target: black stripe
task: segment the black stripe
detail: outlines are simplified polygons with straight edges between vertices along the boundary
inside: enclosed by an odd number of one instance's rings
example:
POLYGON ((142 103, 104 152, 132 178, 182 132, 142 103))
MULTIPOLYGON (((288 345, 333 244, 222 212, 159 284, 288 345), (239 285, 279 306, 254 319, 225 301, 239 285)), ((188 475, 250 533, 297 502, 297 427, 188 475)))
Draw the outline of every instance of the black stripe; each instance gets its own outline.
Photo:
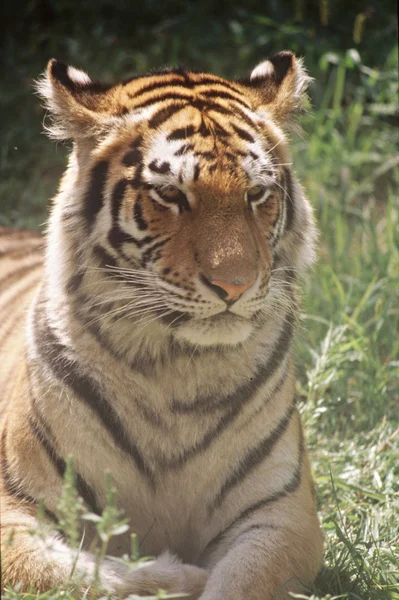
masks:
POLYGON ((245 426, 253 419, 257 418, 258 414, 263 411, 265 407, 269 402, 271 398, 278 394, 284 385, 287 380, 288 375, 289 371, 287 367, 284 371, 280 379, 277 383, 272 392, 258 408, 254 411, 253 411, 245 422, 245 426))
POLYGON ((208 90, 201 92, 201 96, 217 99, 221 98, 224 99, 239 103, 245 108, 250 109, 250 107, 247 102, 228 92, 216 89, 214 90, 208 90))
POLYGON ((208 101, 197 100, 192 102, 192 106, 196 108, 201 111, 213 111, 221 114, 230 116, 234 117, 235 112, 240 110, 238 107, 228 108, 224 106, 217 103, 208 101))
POLYGON ((224 153, 224 157, 228 159, 229 161, 234 163, 235 164, 237 163, 237 159, 236 155, 233 154, 227 151, 224 153))
POLYGON ((143 402, 137 398, 135 400, 135 404, 142 418, 148 422, 152 427, 156 427, 163 430, 167 435, 168 427, 165 423, 161 418, 159 414, 148 405, 148 406, 143 402))
POLYGON ((6 429, 4 426, 1 442, 2 450, 2 454, 1 465, 4 482, 7 490, 11 495, 17 498, 22 501, 27 502, 31 504, 37 505, 37 500, 22 490, 21 483, 16 480, 15 476, 12 476, 10 472, 10 468, 7 455, 6 446, 6 429))
MULTIPOLYGON (((10 472, 10 468, 7 455, 6 446, 6 429, 4 426, 1 442, 2 455, 1 458, 1 469, 5 486, 9 494, 21 501, 38 507, 38 500, 30 495, 23 491, 21 483, 16 480, 15 476, 12 476, 10 472)), ((44 506, 45 513, 47 517, 57 523, 57 519, 54 513, 45 507, 44 506)))
MULTIPOLYGON (((162 108, 154 114, 148 122, 148 127, 152 129, 156 129, 157 128, 164 123, 175 114, 184 108, 187 104, 186 101, 183 105, 182 103, 176 104, 172 104, 166 107, 162 108)), ((152 104, 152 101, 147 103, 148 104, 152 104)))
POLYGON ((103 160, 95 165, 91 171, 90 181, 85 195, 82 215, 89 229, 93 226, 95 218, 102 207, 104 202, 103 196, 108 174, 109 166, 107 161, 103 160))
MULTIPOLYGON (((170 364, 171 357, 175 357, 185 355, 185 350, 179 346, 179 351, 174 345, 170 345, 164 354, 155 359, 149 354, 144 351, 136 355, 132 361, 127 361, 126 358, 128 351, 122 352, 119 346, 117 351, 112 345, 105 333, 100 330, 96 323, 91 323, 87 328, 101 346, 113 356, 119 360, 123 360, 129 368, 140 373, 146 377, 153 377, 154 373, 160 365, 165 366, 170 364)), ((78 312, 76 315, 84 324, 87 320, 87 316, 83 315, 78 312)), ((180 313, 182 318, 189 319, 188 315, 184 313, 180 313)), ((146 419, 148 415, 143 414, 146 419)), ((202 348, 201 350, 196 352, 203 352, 202 348)), ((156 424, 156 419, 153 423, 156 424)))
POLYGON ((156 160, 154 160, 150 163, 149 163, 148 167, 152 172, 160 174, 165 174, 170 172, 170 164, 166 161, 162 162, 159 166, 156 160))
POLYGON ((195 128, 192 124, 188 126, 176 129, 170 133, 167 137, 168 141, 184 139, 194 134, 195 132, 195 128))
POLYGON ((254 138, 250 133, 243 129, 233 124, 232 126, 234 130, 241 139, 248 142, 252 143, 256 142, 254 138))
POLYGON ((119 224, 119 216, 125 193, 127 187, 130 183, 130 181, 126 179, 122 179, 117 182, 114 188, 112 196, 112 209, 111 213, 112 215, 113 225, 108 235, 108 241, 115 250, 125 258, 126 258, 121 251, 121 246, 125 243, 133 243, 136 247, 140 248, 148 244, 157 239, 160 235, 152 236, 147 236, 140 240, 133 237, 122 230, 119 224))
POLYGON ((134 166, 141 162, 143 157, 142 152, 137 148, 135 148, 127 153, 123 158, 122 163, 126 166, 134 166))
POLYGON ((181 156, 194 149, 194 144, 188 143, 187 144, 183 144, 174 154, 174 156, 181 156))
POLYGON ((124 242, 129 240, 129 235, 122 231, 119 224, 119 215, 121 207, 128 184, 128 179, 122 179, 117 182, 114 188, 112 196, 112 208, 111 212, 113 225, 108 235, 108 241, 117 251, 124 242))
MULTIPOLYGON (((86 295, 80 294, 77 299, 76 304, 77 308, 78 307, 84 306, 88 313, 86 316, 91 320, 98 321, 95 317, 104 316, 108 316, 110 312, 117 306, 115 301, 106 301, 100 304, 92 306, 92 303, 95 298, 86 295)), ((118 277, 118 274, 115 274, 115 277, 118 277)))
POLYGON ((218 77, 212 77, 206 76, 196 83, 197 86, 206 85, 219 85, 230 90, 235 92, 240 95, 242 95, 242 91, 234 83, 226 81, 227 80, 216 78, 218 77))
MULTIPOLYGON (((244 114, 244 120, 249 123, 255 129, 255 124, 251 122, 242 110, 237 106, 228 108, 216 102, 204 99, 193 97, 189 95, 182 95, 175 92, 173 93, 169 93, 157 99, 157 102, 164 102, 168 100, 178 101, 180 104, 173 104, 161 109, 149 120, 149 127, 153 128, 157 127, 168 119, 174 114, 183 108, 189 105, 201 111, 207 111, 211 110, 221 114, 233 116, 237 113, 241 115, 244 114)), ((138 108, 142 108, 153 103, 154 99, 138 104, 138 108)))
POLYGON ((263 530, 268 529, 277 530, 279 529, 276 525, 267 523, 257 523, 250 525, 242 530, 241 530, 239 534, 235 539, 235 541, 240 537, 243 535, 256 530, 263 530))
POLYGON ((142 202, 142 196, 139 192, 135 201, 133 214, 134 216, 135 221, 139 229, 139 230, 143 231, 147 230, 148 226, 147 222, 145 220, 143 215, 142 202))
MULTIPOLYGON (((165 81, 164 74, 161 79, 150 84, 144 86, 133 93, 128 92, 129 97, 135 100, 141 96, 147 93, 154 91, 159 91, 163 89, 169 87, 181 87, 189 89, 194 87, 195 83, 190 81, 183 76, 179 77, 180 78, 175 77, 165 81)), ((157 102, 158 95, 153 95, 153 103, 157 102)))
POLYGON ((240 463, 239 467, 233 471, 225 481, 214 499, 207 509, 209 517, 213 511, 220 507, 226 497, 231 490, 238 485, 262 462, 269 456, 277 442, 286 430, 291 420, 295 405, 295 400, 290 406, 276 427, 262 440, 244 456, 240 463))
MULTIPOLYGON (((159 212, 164 213, 168 211, 169 211, 169 207, 166 206, 155 200, 152 196, 148 196, 147 198, 147 202, 148 200, 151 202, 153 209, 159 212)), ((154 222, 159 222, 159 219, 158 219, 154 222)))
POLYGON ((286 216, 285 231, 287 232, 291 230, 293 223, 295 215, 295 211, 293 195, 293 182, 291 173, 289 169, 285 168, 284 170, 285 180, 285 193, 284 197, 286 205, 286 216))
POLYGON ((30 404, 33 416, 40 425, 45 432, 47 437, 50 438, 54 443, 55 439, 54 436, 43 416, 39 408, 33 391, 32 384, 32 374, 30 369, 28 367, 28 388, 30 404))
POLYGON ((301 476, 304 448, 304 442, 302 434, 301 436, 299 450, 299 456, 297 466, 289 482, 283 486, 281 490, 251 505, 241 512, 237 519, 235 520, 234 525, 236 525, 238 521, 248 517, 253 512, 294 492, 299 487, 301 480, 301 476))
MULTIPOLYGON (((205 138, 210 136, 211 135, 211 131, 210 130, 207 126, 202 117, 201 118, 201 124, 198 130, 198 134, 202 137, 205 138)), ((216 122, 213 120, 215 119, 210 119, 212 122, 216 124, 216 122)), ((218 125, 217 123, 218 126, 219 128, 220 126, 218 125)))
MULTIPOLYGON (((255 523, 250 525, 249 525, 238 532, 236 536, 229 540, 227 552, 234 546, 236 545, 239 539, 245 535, 254 531, 259 531, 272 530, 277 531, 281 528, 273 524, 265 523, 255 523)), ((204 551, 203 549, 202 555, 206 554, 209 555, 216 547, 222 540, 226 536, 227 530, 222 533, 217 535, 206 547, 204 551)))
POLYGON ((193 180, 196 181, 198 180, 200 173, 200 168, 199 163, 196 163, 195 167, 194 168, 193 180))
POLYGON ((172 403, 172 411, 179 413, 187 413, 194 412, 205 413, 211 410, 219 409, 224 406, 229 407, 236 406, 241 407, 257 392, 258 388, 262 386, 271 378, 278 368, 285 356, 290 346, 294 330, 295 316, 290 313, 287 317, 278 339, 275 345, 275 350, 266 364, 260 366, 258 370, 253 376, 250 381, 242 385, 229 396, 220 398, 215 400, 214 395, 204 396, 199 396, 194 404, 186 404, 176 400, 172 403))
POLYGON ((215 150, 211 150, 213 151, 197 151, 195 154, 196 157, 201 157, 205 159, 206 160, 213 160, 217 158, 217 151, 215 150))
MULTIPOLYGON (((161 74, 162 79, 144 86, 132 94, 129 93, 129 96, 135 99, 144 94, 153 91, 157 91, 170 86, 175 86, 181 88, 192 89, 199 86, 208 85, 219 85, 236 92, 240 95, 240 91, 233 85, 228 82, 207 76, 198 81, 191 80, 187 77, 187 73, 183 72, 179 78, 175 77, 168 80, 164 80, 165 74, 161 74)), ((157 100, 157 95, 152 99, 155 103, 157 100)))
POLYGON ((68 281, 66 285, 66 289, 67 293, 71 294, 77 292, 82 282, 84 277, 84 273, 80 271, 77 271, 68 281))
MULTIPOLYGON (((154 98, 154 97, 140 103, 134 106, 135 110, 147 107, 152 104, 161 103, 170 100, 180 101, 202 110, 213 107, 213 106, 227 110, 227 109, 213 100, 217 100, 217 96, 210 101, 207 100, 203 95, 198 97, 194 95, 181 93, 182 90, 173 90, 175 91, 168 92, 154 98)), ((235 106, 230 108, 229 112, 235 111, 236 107, 235 106)), ((240 110, 238 106, 237 110, 240 110)))
MULTIPOLYGON (((53 447, 51 443, 48 439, 44 433, 42 428, 40 428, 38 422, 30 415, 29 422, 32 431, 36 438, 44 449, 50 460, 52 462, 61 478, 63 478, 65 473, 66 467, 65 461, 58 456, 53 447)), ((45 429, 48 430, 48 425, 45 429)))
POLYGON ((238 514, 235 520, 223 530, 212 540, 208 544, 203 552, 203 554, 209 551, 211 547, 216 547, 227 534, 242 521, 244 520, 253 513, 269 504, 287 496, 297 490, 301 482, 301 477, 304 449, 304 444, 303 435, 301 429, 301 436, 299 448, 299 456, 297 466, 289 482, 279 491, 249 506, 238 514))
POLYGON ((142 255, 141 259, 141 263, 142 267, 145 267, 152 258, 155 251, 163 246, 172 238, 168 237, 156 243, 145 251, 142 255))
POLYGON ((185 194, 180 190, 176 188, 176 194, 172 197, 169 196, 167 190, 163 191, 162 187, 158 187, 156 190, 157 195, 161 198, 163 202, 170 205, 174 205, 178 206, 179 214, 181 214, 186 211, 187 212, 191 212, 191 207, 185 194))
POLYGON ((79 312, 75 313, 77 317, 93 336, 96 340, 98 344, 112 356, 118 360, 123 357, 114 349, 105 333, 100 328, 95 322, 91 322, 90 325, 87 325, 87 316, 81 314, 79 312))
POLYGON ((277 530, 281 529, 279 527, 273 524, 265 523, 256 523, 243 528, 229 543, 229 548, 236 544, 239 539, 243 536, 254 531, 277 530))
MULTIPOLYGON (((207 115, 208 119, 213 123, 213 134, 217 136, 219 138, 227 137, 231 137, 231 132, 227 131, 214 117, 209 117, 211 116, 207 115)), ((202 124, 201 127, 202 129, 202 124)))
MULTIPOLYGON (((251 127, 256 129, 256 125, 249 119, 245 113, 239 106, 229 107, 229 108, 210 100, 197 98, 186 95, 182 95, 175 93, 169 93, 157 99, 157 102, 162 102, 169 100, 179 101, 179 105, 174 103, 164 108, 161 108, 156 114, 152 116, 148 123, 150 128, 157 128, 177 112, 188 106, 192 106, 202 112, 212 111, 223 115, 227 115, 233 118, 238 115, 251 127)), ((142 103, 137 107, 142 108, 155 102, 153 99, 142 103)))
MULTIPOLYGON (((46 434, 43 427, 39 425, 37 421, 31 416, 29 420, 30 426, 36 438, 44 449, 47 455, 62 479, 64 478, 66 469, 66 463, 56 452, 52 444, 48 438, 48 434, 51 433, 48 425, 46 423, 45 426, 46 434)), ((87 507, 96 514, 100 515, 102 514, 102 510, 97 503, 95 492, 92 488, 78 472, 75 472, 77 492, 83 499, 87 507)), ((42 426, 43 420, 40 421, 42 426)))
POLYGON ((142 175, 144 166, 142 162, 141 162, 136 165, 136 169, 133 177, 128 180, 129 183, 131 187, 135 189, 139 187, 149 188, 147 187, 149 187, 147 183, 143 180, 142 175))
POLYGON ((259 129, 256 123, 255 123, 249 118, 245 112, 238 107, 234 107, 234 112, 235 116, 239 115, 240 119, 243 121, 252 129, 258 130, 259 129))
POLYGON ((69 386, 77 397, 88 406, 100 421, 111 437, 117 447, 132 458, 139 472, 147 477, 149 481, 153 484, 153 476, 146 464, 137 446, 129 437, 118 414, 104 396, 95 380, 81 371, 81 367, 76 360, 68 356, 68 348, 58 340, 48 324, 36 311, 35 340, 38 351, 42 359, 51 370, 54 376, 65 386, 69 386))
MULTIPOLYGON (((31 373, 28 371, 29 385, 29 394, 32 413, 29 417, 29 424, 35 436, 46 452, 49 458, 54 465, 59 474, 63 479, 66 469, 66 463, 57 454, 54 448, 56 441, 55 435, 46 421, 39 408, 32 387, 31 373)), ((90 487, 77 472, 76 474, 78 491, 90 509, 100 515, 101 511, 98 507, 94 493, 90 487), (87 493, 81 493, 87 490, 87 493)))
POLYGON ((117 263, 114 257, 108 253, 106 249, 97 243, 92 249, 93 255, 100 261, 100 266, 104 268, 111 267, 116 267, 117 263))
POLYGON ((143 142, 143 137, 140 135, 139 135, 135 138, 134 138, 130 144, 130 148, 133 149, 138 149, 142 146, 143 142))
MULTIPOLYGON (((279 354, 279 358, 275 355, 270 359, 266 366, 261 369, 250 382, 242 386, 232 395, 221 399, 218 404, 209 404, 208 407, 212 410, 219 409, 223 406, 227 407, 226 411, 219 420, 215 426, 206 433, 202 440, 189 448, 185 448, 184 452, 171 458, 159 457, 157 462, 165 469, 179 469, 191 459, 205 452, 209 447, 241 412, 242 407, 250 403, 260 386, 264 385, 273 374, 284 357, 289 348, 292 333, 288 334, 287 328, 284 340, 285 351, 279 354), (270 371, 266 370, 268 365, 270 365, 270 371)), ((200 401, 194 405, 194 410, 187 410, 188 405, 181 405, 185 408, 177 412, 203 412, 201 403, 200 401)), ((268 395, 268 399, 273 397, 276 389, 280 387, 282 381, 278 381, 268 395)))

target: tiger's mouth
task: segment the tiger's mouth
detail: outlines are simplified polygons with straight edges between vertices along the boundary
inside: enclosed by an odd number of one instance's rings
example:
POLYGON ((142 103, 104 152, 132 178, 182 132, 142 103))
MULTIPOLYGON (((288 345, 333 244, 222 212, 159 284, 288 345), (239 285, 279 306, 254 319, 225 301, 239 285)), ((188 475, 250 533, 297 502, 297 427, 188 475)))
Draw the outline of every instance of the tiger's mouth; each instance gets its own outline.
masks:
POLYGON ((197 347, 218 347, 227 345, 232 346, 245 342, 252 334, 257 324, 251 320, 235 314, 227 310, 205 318, 200 318, 182 313, 174 315, 168 315, 173 331, 173 336, 185 344, 197 347))
POLYGON ((226 309, 225 311, 212 316, 204 320, 208 323, 223 324, 230 324, 244 322, 248 320, 241 316, 235 314, 226 309))
POLYGON ((230 325, 248 322, 248 319, 233 313, 226 307, 226 310, 215 315, 199 319, 185 312, 175 311, 161 317, 162 322, 172 327, 176 327, 182 324, 190 321, 194 321, 197 323, 203 323, 207 325, 211 324, 220 325, 230 325))

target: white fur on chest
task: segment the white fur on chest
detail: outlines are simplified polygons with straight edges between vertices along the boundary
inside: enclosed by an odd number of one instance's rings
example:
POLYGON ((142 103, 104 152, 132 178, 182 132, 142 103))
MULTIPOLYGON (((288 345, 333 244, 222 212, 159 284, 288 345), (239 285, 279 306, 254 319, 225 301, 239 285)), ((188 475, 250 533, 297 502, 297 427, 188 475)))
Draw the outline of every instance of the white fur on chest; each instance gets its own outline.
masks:
MULTIPOLYGON (((153 555, 169 548, 187 560, 195 560, 212 537, 237 509, 218 511, 211 519, 207 513, 207 506, 229 471, 239 466, 241 458, 278 424, 292 397, 292 390, 275 399, 271 393, 288 367, 290 359, 289 352, 274 373, 249 397, 237 395, 275 351, 281 330, 281 320, 268 325, 267 335, 262 333, 243 349, 239 348, 229 353, 210 350, 196 355, 182 353, 173 359, 154 368, 153 372, 143 373, 109 354, 90 333, 81 329, 81 322, 70 316, 51 322, 66 344, 72 335, 74 349, 81 368, 95 379, 102 394, 120 420, 123 433, 139 451, 151 476, 138 470, 134 455, 122 451, 99 421, 95 410, 89 409, 84 401, 60 383, 49 382, 44 371, 38 368, 38 385, 47 390, 42 399, 42 408, 48 418, 50 427, 56 432, 61 455, 75 454, 75 468, 95 488, 99 505, 105 504, 104 473, 110 471, 117 492, 117 502, 129 519, 131 527, 141 541, 140 552, 153 555), (230 403, 236 403, 238 408, 232 416, 230 403)), ((247 493, 249 499, 263 494, 264 482, 261 478, 250 482, 247 493)), ((126 536, 115 540, 109 551, 119 554, 129 550, 129 540, 126 536)), ((243 500, 240 487, 236 495, 240 504, 243 500)), ((287 385, 292 389, 292 379, 287 385)))

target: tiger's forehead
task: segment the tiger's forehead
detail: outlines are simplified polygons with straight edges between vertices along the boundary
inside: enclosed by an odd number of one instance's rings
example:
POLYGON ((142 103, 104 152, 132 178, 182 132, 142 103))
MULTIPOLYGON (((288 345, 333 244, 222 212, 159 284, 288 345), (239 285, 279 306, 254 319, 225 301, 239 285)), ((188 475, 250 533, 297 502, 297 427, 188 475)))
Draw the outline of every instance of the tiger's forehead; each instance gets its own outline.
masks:
POLYGON ((237 186, 268 184, 277 173, 277 164, 286 162, 281 154, 282 133, 277 130, 269 116, 252 107, 252 101, 242 85, 230 82, 213 75, 181 71, 173 71, 137 78, 118 88, 117 104, 126 106, 126 114, 117 120, 116 148, 121 143, 130 147, 133 139, 139 140, 132 151, 127 153, 128 160, 123 162, 133 169, 136 165, 135 159, 139 156, 141 181, 150 185, 189 185, 196 182, 219 181, 220 185, 237 186))
POLYGON ((162 103, 169 101, 187 101, 201 110, 205 102, 208 106, 212 104, 217 105, 224 101, 232 101, 245 108, 251 108, 251 104, 242 86, 238 83, 231 82, 215 75, 179 69, 167 69, 156 72, 152 72, 147 75, 134 78, 122 85, 120 90, 121 94, 120 101, 124 101, 128 108, 139 109, 152 105, 156 101, 162 103))
MULTIPOLYGON (((249 115, 244 123, 240 115, 235 115, 233 106, 227 115, 205 104, 200 108, 188 103, 184 106, 170 104, 161 108, 156 102, 152 111, 143 122, 141 127, 143 143, 142 147, 143 177, 148 184, 168 184, 177 185, 188 184, 211 177, 217 177, 223 174, 224 180, 233 180, 244 185, 250 182, 262 183, 266 175, 269 179, 275 167, 272 143, 265 132, 265 128, 254 113, 252 120, 249 115), (163 110, 163 119, 168 113, 168 117, 155 128, 150 126, 152 120, 158 115, 163 110)), ((146 107, 147 112, 151 107, 146 107)))

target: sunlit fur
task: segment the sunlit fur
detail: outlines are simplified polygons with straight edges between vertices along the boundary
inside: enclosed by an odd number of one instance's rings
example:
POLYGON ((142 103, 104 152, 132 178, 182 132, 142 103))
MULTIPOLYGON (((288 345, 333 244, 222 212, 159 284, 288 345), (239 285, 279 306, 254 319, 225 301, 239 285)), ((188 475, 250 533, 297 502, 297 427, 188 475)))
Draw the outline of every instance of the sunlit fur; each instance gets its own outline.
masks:
MULTIPOLYGON (((1 350, 9 361, 0 376, 2 395, 2 562, 4 582, 45 590, 69 580, 75 553, 51 530, 67 456, 73 454, 79 492, 89 510, 101 512, 105 502, 104 469, 111 471, 119 503, 141 541, 141 553, 160 557, 133 573, 111 561, 104 561, 101 572, 104 591, 118 598, 130 593, 149 594, 160 588, 206 600, 264 600, 281 597, 313 579, 320 565, 321 540, 307 455, 295 395, 292 339, 299 308, 297 285, 302 272, 313 262, 315 233, 310 206, 293 173, 286 131, 302 102, 308 79, 300 61, 286 51, 256 67, 250 78, 233 83, 213 75, 176 69, 156 72, 116 85, 99 84, 77 69, 51 60, 38 88, 51 114, 50 136, 74 141, 68 166, 51 210, 42 269, 38 236, 3 231, 0 240, 4 266, 0 272, 0 289, 10 290, 0 302, 1 350), (32 537, 28 532, 36 527, 36 506, 43 497, 49 537, 32 537), (27 310, 33 294, 25 342, 21 315, 27 310), (228 290, 241 286, 245 291, 228 302, 228 290)), ((72 579, 78 597, 90 584, 95 573, 93 556, 85 549, 80 553, 72 579)), ((112 541, 109 553, 119 555, 129 550, 128 534, 112 541)), ((88 548, 95 532, 86 525, 83 547, 88 548)))

